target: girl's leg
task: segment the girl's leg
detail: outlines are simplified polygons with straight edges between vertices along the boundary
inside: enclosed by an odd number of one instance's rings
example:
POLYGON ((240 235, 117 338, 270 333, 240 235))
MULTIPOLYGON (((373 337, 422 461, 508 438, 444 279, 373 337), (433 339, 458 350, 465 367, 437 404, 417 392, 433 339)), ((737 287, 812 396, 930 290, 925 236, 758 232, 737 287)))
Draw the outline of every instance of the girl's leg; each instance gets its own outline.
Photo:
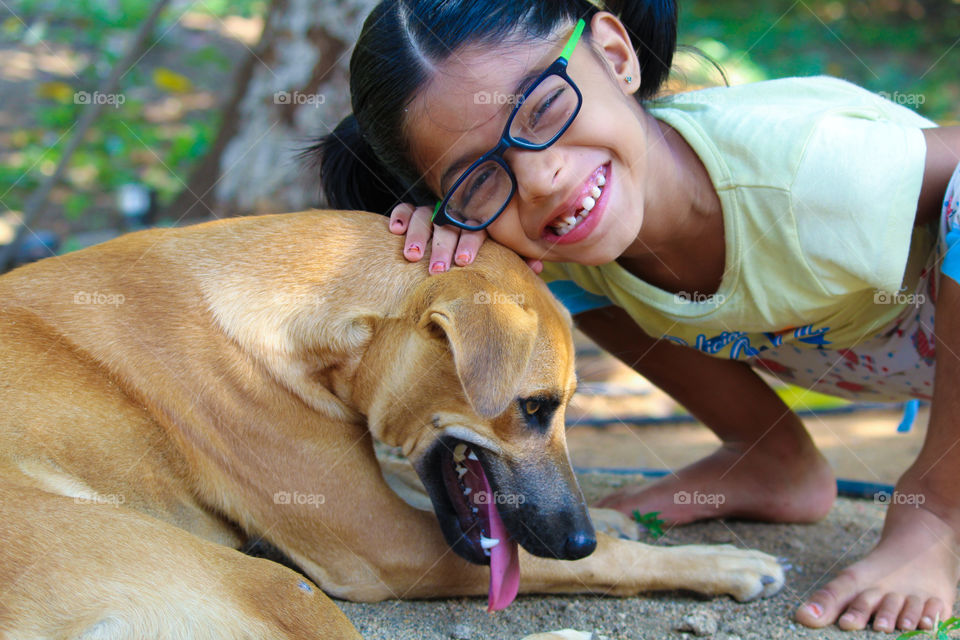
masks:
POLYGON ((689 348, 649 337, 621 308, 609 307, 577 315, 577 326, 595 341, 673 397, 712 430, 723 443, 715 453, 649 486, 628 488, 606 498, 599 504, 630 514, 634 509, 644 512, 659 511, 663 519, 673 523, 732 516, 776 522, 813 522, 823 517, 831 507, 836 494, 835 480, 828 464, 816 448, 800 420, 746 363, 709 357, 689 348))
MULTIPOLYGON (((880 543, 865 558, 844 570, 823 588, 812 595, 796 614, 798 621, 811 627, 821 627, 837 622, 842 629, 863 629, 873 617, 873 627, 879 631, 931 629, 937 617, 944 619, 951 614, 960 575, 960 395, 956 392, 960 381, 960 285, 957 281, 958 273, 950 267, 952 260, 960 260, 960 246, 954 246, 946 255, 938 289, 933 327, 926 323, 925 329, 935 337, 936 355, 931 414, 924 445, 917 459, 899 480, 896 491, 891 498, 880 543)), ((960 171, 959 167, 946 191, 941 240, 949 238, 943 231, 960 229, 960 171)))

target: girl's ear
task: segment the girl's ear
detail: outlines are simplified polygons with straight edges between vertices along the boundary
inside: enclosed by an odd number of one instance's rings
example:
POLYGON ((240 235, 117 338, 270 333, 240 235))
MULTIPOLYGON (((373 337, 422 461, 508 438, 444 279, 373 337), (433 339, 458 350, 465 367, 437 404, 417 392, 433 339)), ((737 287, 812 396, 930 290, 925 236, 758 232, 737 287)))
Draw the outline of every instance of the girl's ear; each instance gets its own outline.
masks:
POLYGON ((612 76, 617 82, 624 93, 630 95, 635 93, 640 87, 640 65, 629 34, 621 21, 615 16, 608 12, 602 11, 595 14, 591 20, 590 27, 590 39, 594 49, 606 64, 612 76))

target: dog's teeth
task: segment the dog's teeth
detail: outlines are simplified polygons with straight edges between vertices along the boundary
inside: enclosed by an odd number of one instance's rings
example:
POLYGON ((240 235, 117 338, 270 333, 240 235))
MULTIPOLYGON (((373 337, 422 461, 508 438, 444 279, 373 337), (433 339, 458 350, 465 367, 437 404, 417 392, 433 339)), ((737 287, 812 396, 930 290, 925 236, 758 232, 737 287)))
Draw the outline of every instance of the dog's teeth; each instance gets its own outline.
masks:
POLYGON ((458 475, 458 478, 462 478, 465 473, 466 475, 467 469, 467 468, 463 466, 458 464, 456 467, 456 471, 458 475))
POLYGON ((472 489, 469 487, 465 487, 463 490, 463 494, 464 496, 468 496, 472 493, 472 489))
POLYGON ((468 453, 467 458, 471 460, 478 461, 478 458, 475 453, 471 450, 469 454, 468 453))
POLYGON ((466 444, 460 443, 455 448, 453 452, 453 460, 458 463, 462 461, 465 457, 465 452, 467 448, 466 444))
POLYGON ((480 543, 483 549, 487 550, 491 549, 499 544, 500 540, 493 538, 488 538, 482 535, 481 535, 480 539, 480 543))

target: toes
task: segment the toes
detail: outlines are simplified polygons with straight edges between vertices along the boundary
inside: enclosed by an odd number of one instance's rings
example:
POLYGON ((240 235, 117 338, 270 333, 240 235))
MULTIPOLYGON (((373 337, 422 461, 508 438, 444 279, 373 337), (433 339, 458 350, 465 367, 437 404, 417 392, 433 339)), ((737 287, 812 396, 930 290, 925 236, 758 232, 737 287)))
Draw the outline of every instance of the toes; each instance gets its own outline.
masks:
POLYGON ((812 595, 795 613, 796 620, 807 627, 819 628, 829 625, 836 621, 841 611, 854 596, 857 591, 856 586, 856 580, 848 572, 841 572, 837 577, 812 595))
POLYGON ((925 604, 923 608, 919 624, 919 628, 927 630, 932 629, 937 620, 944 620, 947 615, 947 610, 942 600, 938 598, 930 598, 925 604))
POLYGON ((895 630, 900 613, 903 608, 905 600, 905 596, 894 593, 888 593, 881 601, 874 616, 874 622, 873 626, 874 630, 881 632, 889 633, 895 630))
POLYGON ((883 598, 884 593, 877 589, 872 589, 859 594, 846 608, 843 614, 839 619, 837 624, 841 629, 846 631, 855 630, 861 630, 865 628, 871 616, 878 606, 883 598))
POLYGON ((924 602, 919 596, 912 595, 907 597, 898 621, 898 628, 904 631, 911 631, 916 629, 923 610, 924 602))

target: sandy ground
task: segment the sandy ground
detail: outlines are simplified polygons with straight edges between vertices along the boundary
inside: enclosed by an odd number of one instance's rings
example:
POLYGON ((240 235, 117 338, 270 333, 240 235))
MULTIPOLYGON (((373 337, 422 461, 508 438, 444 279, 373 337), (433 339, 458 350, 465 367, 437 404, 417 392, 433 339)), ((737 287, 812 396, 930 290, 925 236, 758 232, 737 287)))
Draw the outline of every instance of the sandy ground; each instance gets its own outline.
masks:
MULTIPOLYGON (((779 525, 726 521, 717 521, 674 528, 653 544, 686 544, 721 543, 762 550, 780 558, 788 565, 786 587, 778 594, 766 600, 743 604, 726 597, 707 599, 692 594, 671 592, 624 598, 583 595, 558 597, 522 596, 505 611, 488 615, 484 598, 427 601, 391 601, 374 604, 338 603, 367 640, 519 639, 528 634, 565 628, 594 633, 596 640, 661 640, 699 637, 691 631, 683 631, 685 618, 696 617, 707 621, 697 626, 700 633, 719 640, 818 639, 854 639, 883 637, 875 632, 843 632, 836 628, 810 630, 792 622, 792 612, 810 592, 844 566, 865 554, 878 540, 885 508, 866 500, 840 499, 830 515, 817 525, 779 525)), ((640 478, 591 473, 580 477, 589 501, 626 482, 642 482, 640 478)))

